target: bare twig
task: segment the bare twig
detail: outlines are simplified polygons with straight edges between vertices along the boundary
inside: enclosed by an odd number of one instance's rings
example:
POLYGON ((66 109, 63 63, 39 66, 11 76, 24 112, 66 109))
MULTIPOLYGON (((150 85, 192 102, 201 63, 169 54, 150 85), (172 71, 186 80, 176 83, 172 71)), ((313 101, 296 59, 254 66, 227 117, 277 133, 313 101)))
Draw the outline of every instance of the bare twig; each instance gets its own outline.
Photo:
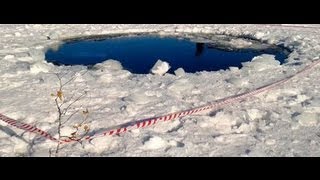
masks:
POLYGON ((88 93, 85 93, 81 95, 68 105, 64 110, 66 113, 67 111, 72 105, 78 101, 84 96, 88 93))
POLYGON ((68 122, 75 114, 79 112, 79 110, 77 110, 71 114, 66 120, 67 121, 65 121, 61 124, 64 124, 68 122))
MULTIPOLYGON (((61 123, 62 119, 61 121, 62 116, 62 112, 57 99, 59 98, 55 98, 55 101, 58 112, 58 138, 60 141, 61 137, 61 131, 62 121, 61 123)), ((55 153, 57 155, 59 151, 60 143, 58 142, 55 153)))
MULTIPOLYGON (((59 89, 56 94, 54 99, 58 115, 57 122, 58 122, 58 126, 57 130, 58 134, 58 141, 57 145, 55 149, 55 156, 59 156, 58 155, 60 148, 61 143, 60 142, 61 138, 78 139, 80 137, 76 137, 76 133, 79 131, 79 127, 75 127, 76 131, 69 136, 62 136, 61 131, 62 128, 64 124, 70 120, 73 116, 79 112, 82 107, 82 104, 79 109, 69 115, 65 121, 63 122, 64 117, 73 105, 87 95, 86 91, 75 99, 73 100, 74 97, 76 93, 72 94, 71 98, 66 100, 64 97, 63 87, 71 82, 77 78, 74 73, 72 77, 72 78, 68 80, 64 83, 62 81, 62 77, 63 77, 67 74, 61 75, 60 75, 56 73, 55 75, 56 75, 59 81, 59 89), (68 107, 63 108, 63 107, 66 103, 71 102, 66 106, 68 107)), ((85 114, 84 120, 81 121, 80 125, 84 125, 83 124, 88 118, 88 110, 86 109, 87 110, 82 112, 85 114)), ((80 138, 82 138, 87 135, 89 129, 87 125, 85 125, 85 133, 80 138)), ((51 148, 49 151, 49 156, 51 156, 52 155, 51 148)), ((86 73, 87 71, 86 72, 82 74, 82 75, 86 73)))

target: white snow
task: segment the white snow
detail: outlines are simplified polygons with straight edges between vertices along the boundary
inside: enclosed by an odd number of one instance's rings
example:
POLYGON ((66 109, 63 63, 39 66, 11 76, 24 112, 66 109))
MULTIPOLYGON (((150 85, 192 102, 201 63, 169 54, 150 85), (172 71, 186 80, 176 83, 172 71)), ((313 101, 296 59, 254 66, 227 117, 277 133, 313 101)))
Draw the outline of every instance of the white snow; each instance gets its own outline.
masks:
MULTIPOLYGON (((59 74, 64 82, 75 78, 63 87, 63 94, 67 105, 86 91, 86 96, 73 103, 63 119, 66 120, 70 114, 75 113, 63 126, 62 135, 68 135, 75 130, 73 126, 80 123, 84 118, 83 111, 89 111, 86 123, 92 130, 103 131, 103 129, 135 120, 163 115, 200 106, 218 99, 245 92, 293 75, 320 55, 320 25, 295 25, 291 26, 271 25, 251 25, 179 24, 123 25, 119 24, 97 25, 56 24, 12 25, 0 25, 0 87, 0 113, 23 122, 34 125, 57 137, 57 110, 52 94, 56 94, 60 84, 55 74, 59 74), (87 35, 99 35, 132 32, 155 32, 165 35, 189 32, 251 37, 263 41, 284 46, 293 51, 283 65, 272 55, 262 55, 248 60, 241 68, 231 67, 227 70, 212 72, 185 73, 182 68, 175 70, 175 74, 168 74, 171 65, 160 59, 151 70, 151 74, 134 74, 123 68, 119 60, 107 60, 90 68, 82 66, 57 66, 46 62, 44 54, 47 49, 60 47, 62 39, 87 35)), ((216 112, 208 112, 184 117, 178 120, 162 122, 156 125, 114 136, 97 138, 89 142, 62 145, 59 156, 246 156, 320 156, 319 135, 320 131, 319 66, 303 76, 299 76, 272 90, 226 107, 216 112)), ((0 156, 49 156, 49 149, 54 150, 56 143, 0 122, 0 156)), ((241 48, 252 45, 250 41, 235 38, 230 43, 241 48)))

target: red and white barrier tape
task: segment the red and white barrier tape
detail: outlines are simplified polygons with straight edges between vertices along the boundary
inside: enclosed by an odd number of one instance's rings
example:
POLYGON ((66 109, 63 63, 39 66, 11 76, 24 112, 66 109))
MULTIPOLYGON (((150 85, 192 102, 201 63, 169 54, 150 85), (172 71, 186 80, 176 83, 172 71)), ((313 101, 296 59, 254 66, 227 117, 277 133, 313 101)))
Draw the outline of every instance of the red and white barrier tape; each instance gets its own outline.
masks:
POLYGON ((0 120, 5 122, 10 125, 26 131, 38 134, 50 140, 62 143, 77 142, 85 140, 92 140, 92 139, 104 136, 109 136, 126 132, 130 130, 142 128, 153 125, 161 121, 168 121, 207 110, 216 110, 220 109, 228 104, 238 102, 254 95, 261 94, 259 93, 265 92, 274 88, 281 84, 282 84, 297 76, 307 72, 309 70, 315 66, 320 63, 320 60, 315 60, 314 62, 307 66, 302 70, 293 75, 286 78, 270 84, 259 88, 255 90, 240 94, 221 99, 207 105, 187 110, 166 115, 158 117, 151 118, 134 121, 116 126, 108 129, 101 133, 90 132, 94 134, 77 139, 67 138, 57 140, 59 139, 55 138, 48 133, 33 126, 25 123, 19 122, 4 115, 0 113, 0 120))

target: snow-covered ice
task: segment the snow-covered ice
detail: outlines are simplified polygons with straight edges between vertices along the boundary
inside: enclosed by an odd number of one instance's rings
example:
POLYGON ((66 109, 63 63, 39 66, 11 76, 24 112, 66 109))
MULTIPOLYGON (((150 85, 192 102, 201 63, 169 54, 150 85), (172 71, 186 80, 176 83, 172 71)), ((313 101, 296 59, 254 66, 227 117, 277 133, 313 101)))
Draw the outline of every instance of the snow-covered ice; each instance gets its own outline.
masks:
MULTIPOLYGON (((162 24, 136 25, 93 25, 62 24, 50 25, 31 24, 25 25, 7 25, 0 25, 0 108, 0 113, 22 122, 34 125, 57 137, 57 110, 53 96, 59 89, 59 81, 56 74, 60 76, 63 83, 71 81, 63 86, 63 93, 66 104, 84 94, 82 98, 72 104, 63 120, 73 115, 63 126, 61 134, 69 136, 75 130, 74 125, 84 120, 90 129, 98 132, 110 127, 139 119, 162 115, 204 105, 218 99, 249 91, 292 75, 319 57, 320 51, 320 25, 285 25, 228 25, 202 24, 196 25, 188 24, 168 25, 162 24), (50 48, 57 49, 64 39, 92 35, 126 33, 155 32, 164 35, 187 33, 217 34, 247 37, 286 47, 292 51, 285 63, 281 65, 274 56, 265 54, 248 60, 241 68, 231 67, 227 70, 212 72, 185 73, 182 69, 175 70, 175 74, 166 73, 171 66, 160 59, 148 75, 134 74, 124 69, 118 60, 107 60, 92 67, 76 66, 56 66, 45 61, 44 52, 50 48)), ((245 101, 233 104, 216 112, 208 112, 184 117, 178 120, 160 123, 156 125, 114 136, 97 138, 90 142, 66 144, 62 146, 58 156, 245 156, 320 156, 320 131, 319 127, 320 101, 319 66, 315 68, 307 74, 294 78, 285 84, 265 93, 252 97, 245 101)), ((49 149, 54 150, 56 143, 0 122, 0 156, 49 156, 49 149)), ((240 48, 251 46, 251 42, 235 38, 230 41, 230 45, 240 48)))

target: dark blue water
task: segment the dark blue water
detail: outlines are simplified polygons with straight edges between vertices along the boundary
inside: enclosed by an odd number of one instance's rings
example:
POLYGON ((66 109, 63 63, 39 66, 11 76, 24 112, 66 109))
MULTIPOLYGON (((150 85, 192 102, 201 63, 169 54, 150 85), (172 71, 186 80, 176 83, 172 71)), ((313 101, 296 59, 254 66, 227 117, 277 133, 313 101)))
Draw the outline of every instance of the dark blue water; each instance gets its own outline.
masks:
POLYGON ((108 59, 112 59, 120 61, 123 67, 133 73, 144 74, 149 73, 151 69, 158 59, 166 61, 170 64, 171 68, 169 71, 171 73, 178 68, 182 67, 186 72, 209 71, 214 71, 222 69, 227 69, 231 66, 241 67, 241 62, 249 61, 254 57, 266 53, 275 55, 277 60, 282 61, 287 58, 286 54, 281 51, 272 49, 266 49, 262 51, 253 51, 249 50, 245 51, 227 51, 216 49, 209 44, 192 42, 185 39, 179 39, 171 37, 143 36, 135 36, 133 37, 122 37, 106 39, 97 41, 93 40, 88 40, 66 43, 59 47, 58 51, 48 50, 45 55, 47 61, 60 65, 60 64, 69 65, 93 65, 108 59))

